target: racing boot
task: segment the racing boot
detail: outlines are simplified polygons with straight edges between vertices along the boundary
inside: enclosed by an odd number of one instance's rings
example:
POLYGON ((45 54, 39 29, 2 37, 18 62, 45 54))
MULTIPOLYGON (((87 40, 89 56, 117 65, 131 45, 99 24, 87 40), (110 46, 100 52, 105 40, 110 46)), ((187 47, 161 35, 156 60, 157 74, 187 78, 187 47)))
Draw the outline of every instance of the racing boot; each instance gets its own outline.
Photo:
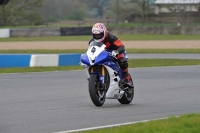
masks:
POLYGON ((125 82, 125 84, 129 85, 129 86, 134 88, 135 87, 131 84, 133 83, 130 83, 131 77, 129 73, 128 72, 128 71, 124 72, 123 73, 123 79, 125 82))

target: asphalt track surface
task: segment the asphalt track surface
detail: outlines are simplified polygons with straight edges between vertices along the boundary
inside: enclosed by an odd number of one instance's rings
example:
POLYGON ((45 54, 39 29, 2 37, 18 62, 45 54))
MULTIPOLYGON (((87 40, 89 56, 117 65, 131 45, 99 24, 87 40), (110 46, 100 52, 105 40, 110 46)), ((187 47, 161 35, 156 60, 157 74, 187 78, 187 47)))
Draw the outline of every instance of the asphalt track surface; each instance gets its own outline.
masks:
POLYGON ((78 129, 115 124, 144 120, 153 119, 196 112, 200 112, 200 66, 183 66, 181 67, 167 67, 137 68, 128 70, 133 77, 135 88, 135 96, 131 104, 127 105, 122 105, 117 100, 106 99, 105 104, 101 107, 97 107, 93 105, 90 99, 88 91, 88 86, 85 72, 81 70, 77 71, 52 72, 36 73, 10 74, 0 74, 0 133, 48 133, 78 129))

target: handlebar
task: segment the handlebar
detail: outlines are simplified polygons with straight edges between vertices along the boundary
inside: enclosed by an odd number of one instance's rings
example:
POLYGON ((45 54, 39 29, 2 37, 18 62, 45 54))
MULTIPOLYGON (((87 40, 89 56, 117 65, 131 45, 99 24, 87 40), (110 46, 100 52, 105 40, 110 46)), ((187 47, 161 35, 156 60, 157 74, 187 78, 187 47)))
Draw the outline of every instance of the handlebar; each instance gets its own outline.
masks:
POLYGON ((112 52, 108 52, 111 57, 115 60, 117 60, 117 58, 116 57, 112 55, 112 52))

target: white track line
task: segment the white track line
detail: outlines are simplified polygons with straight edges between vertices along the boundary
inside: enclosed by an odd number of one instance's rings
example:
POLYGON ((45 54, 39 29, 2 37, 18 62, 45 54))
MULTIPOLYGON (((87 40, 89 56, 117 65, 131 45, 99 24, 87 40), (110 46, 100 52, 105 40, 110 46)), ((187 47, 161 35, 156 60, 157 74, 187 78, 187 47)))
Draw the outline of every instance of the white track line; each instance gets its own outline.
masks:
POLYGON ((147 122, 155 120, 160 120, 169 118, 167 117, 163 117, 165 118, 161 118, 155 119, 145 120, 133 122, 124 123, 118 124, 109 125, 103 126, 94 127, 88 128, 79 129, 73 130, 63 131, 57 132, 53 132, 56 133, 69 133, 78 132, 92 130, 101 129, 106 128, 117 127, 121 126, 134 124, 139 123, 147 122))

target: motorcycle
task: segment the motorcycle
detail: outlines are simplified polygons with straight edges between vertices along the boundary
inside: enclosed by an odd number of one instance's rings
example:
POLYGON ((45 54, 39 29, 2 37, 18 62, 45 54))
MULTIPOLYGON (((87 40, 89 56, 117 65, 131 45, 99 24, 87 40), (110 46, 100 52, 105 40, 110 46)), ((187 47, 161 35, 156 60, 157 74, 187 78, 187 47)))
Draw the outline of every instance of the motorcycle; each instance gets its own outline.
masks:
MULTIPOLYGON (((132 102, 134 95, 134 87, 133 82, 131 77, 130 83, 127 83, 123 80, 122 71, 119 66, 117 62, 116 58, 111 55, 111 50, 107 50, 105 49, 106 45, 101 42, 98 42, 92 41, 86 53, 81 56, 81 65, 83 65, 85 69, 88 76, 89 87, 89 91, 90 97, 93 103, 98 107, 102 106, 104 103, 106 98, 107 99, 116 99, 122 104, 128 104, 132 102)), ((124 53, 126 57, 126 53, 124 53)))

